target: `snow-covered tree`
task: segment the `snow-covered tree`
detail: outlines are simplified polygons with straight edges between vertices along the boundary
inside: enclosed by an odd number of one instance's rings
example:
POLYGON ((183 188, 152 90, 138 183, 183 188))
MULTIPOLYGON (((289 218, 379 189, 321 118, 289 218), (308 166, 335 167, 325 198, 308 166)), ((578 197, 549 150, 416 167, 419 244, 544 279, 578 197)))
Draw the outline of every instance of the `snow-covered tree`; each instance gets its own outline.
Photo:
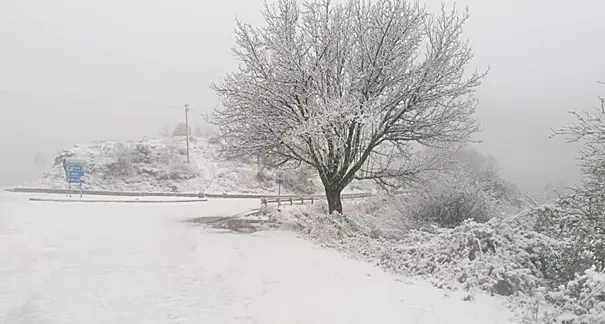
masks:
POLYGON ((591 111, 582 113, 572 112, 577 118, 576 123, 562 128, 553 132, 553 135, 564 135, 570 142, 582 141, 584 145, 580 151, 579 160, 584 176, 581 185, 570 189, 570 193, 557 200, 555 209, 544 213, 544 224, 551 235, 568 240, 575 248, 577 255, 584 256, 600 270, 605 269, 605 98, 600 98, 600 106, 596 107, 591 111))
POLYGON ((500 167, 497 161, 493 156, 482 153, 470 147, 466 147, 454 153, 453 162, 459 171, 453 171, 462 174, 466 178, 474 182, 481 184, 485 191, 489 191, 489 195, 501 203, 518 206, 520 202, 521 192, 514 183, 508 181, 500 176, 500 167))
POLYGON ((404 178, 410 173, 406 166, 416 145, 437 145, 466 141, 478 128, 474 115, 477 100, 472 96, 485 74, 466 73, 465 69, 473 56, 469 45, 462 37, 462 29, 469 16, 466 10, 462 15, 454 8, 450 10, 443 7, 439 14, 433 15, 415 2, 403 0, 352 0, 342 3, 320 0, 298 2, 294 0, 279 0, 273 5, 266 5, 264 10, 265 26, 256 27, 237 21, 235 54, 241 63, 239 70, 213 86, 222 99, 224 108, 217 110, 213 122, 219 126, 224 139, 232 153, 267 157, 276 166, 292 163, 304 163, 316 169, 325 188, 330 212, 342 210, 340 192, 354 179, 371 179, 384 184, 391 184, 390 179, 404 178))

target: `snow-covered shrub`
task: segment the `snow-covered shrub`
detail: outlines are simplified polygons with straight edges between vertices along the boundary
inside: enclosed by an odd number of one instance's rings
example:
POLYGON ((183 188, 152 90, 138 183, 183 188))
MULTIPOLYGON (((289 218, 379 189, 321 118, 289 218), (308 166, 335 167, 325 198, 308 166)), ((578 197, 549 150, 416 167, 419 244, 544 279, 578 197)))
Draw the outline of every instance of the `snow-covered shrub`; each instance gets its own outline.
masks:
POLYGON ((582 183, 560 198, 556 200, 554 209, 541 213, 537 229, 557 239, 567 241, 577 254, 594 265, 599 271, 605 269, 605 98, 601 98, 601 106, 583 114, 573 113, 577 119, 576 123, 556 131, 553 135, 565 135, 569 141, 577 141, 581 140, 585 143, 579 155, 580 165, 584 176, 582 183))
POLYGON ((550 235, 562 239, 568 239, 575 248, 577 253, 591 260, 592 264, 600 271, 605 269, 605 182, 597 181, 582 184, 582 186, 574 189, 572 193, 558 200, 556 204, 559 208, 559 213, 553 213, 553 217, 544 219, 546 220, 550 235))
POLYGON ((558 242, 536 232, 519 230, 498 219, 493 219, 483 224, 468 220, 456 228, 450 229, 437 228, 412 231, 382 257, 382 264, 388 268, 413 274, 429 276, 434 280, 440 281, 446 284, 455 280, 469 288, 476 287, 502 295, 511 295, 518 292, 531 294, 535 288, 547 283, 545 273, 556 259, 558 242))
POLYGON ((118 177, 129 176, 135 172, 135 167, 133 166, 134 160, 134 150, 130 148, 123 143, 118 142, 113 145, 113 155, 115 158, 114 162, 106 164, 104 173, 106 177, 118 177))
MULTIPOLYGON (((364 206, 368 206, 366 210, 380 209, 379 204, 372 203, 347 206, 349 213, 328 215, 325 201, 312 206, 299 206, 284 209, 278 214, 273 207, 265 212, 278 216, 282 222, 293 221, 296 225, 289 228, 298 230, 322 245, 337 249, 354 257, 374 263, 386 269, 397 273, 424 277, 439 287, 446 289, 464 288, 470 290, 477 288, 499 295, 510 296, 511 306, 526 315, 526 323, 553 324, 605 324, 605 273, 589 269, 562 283, 555 282, 553 273, 561 262, 560 257, 565 247, 565 243, 528 229, 523 225, 517 226, 517 219, 507 218, 495 218, 485 223, 477 223, 469 219, 456 228, 427 227, 407 232, 398 239, 387 239, 382 236, 376 238, 372 236, 373 225, 365 222, 364 206)), ((531 213, 524 213, 519 217, 530 217, 531 213)))
POLYGON ((357 257, 369 260, 376 261, 381 253, 382 246, 375 243, 384 241, 383 237, 377 240, 370 237, 373 227, 358 221, 362 219, 358 214, 350 215, 352 214, 343 215, 338 213, 328 214, 328 205, 326 201, 320 201, 310 206, 296 206, 285 208, 279 213, 272 209, 273 217, 283 223, 287 224, 289 228, 295 228, 305 235, 324 246, 337 249, 344 253, 357 257))
POLYGON ((442 183, 433 185, 427 192, 421 193, 415 201, 413 208, 416 211, 415 218, 437 224, 440 226, 450 228, 458 226, 467 219, 471 219, 477 222, 485 222, 498 214, 497 204, 491 196, 485 192, 483 187, 478 183, 464 179, 461 180, 451 177, 442 183))
MULTIPOLYGON (((544 234, 557 240, 561 243, 561 248, 557 256, 558 260, 549 271, 549 277, 555 284, 562 284, 574 278, 577 273, 581 273, 595 264, 595 253, 586 249, 582 240, 579 240, 575 233, 582 222, 575 218, 570 216, 569 211, 561 208, 560 204, 566 205, 563 201, 570 197, 566 197, 558 200, 554 206, 545 206, 532 210, 530 215, 535 218, 534 229, 539 232, 544 234)), ((583 233, 593 233, 590 230, 583 233)), ((597 256, 600 251, 596 251, 597 256)))
MULTIPOLYGON (((452 153, 445 152, 442 157, 443 161, 438 169, 426 173, 419 178, 418 185, 407 190, 405 197, 399 200, 398 210, 402 210, 402 216, 410 219, 417 223, 427 222, 449 228, 455 227, 467 219, 471 219, 477 222, 485 222, 492 218, 501 214, 505 207, 516 207, 518 191, 515 187, 499 177, 497 173, 497 165, 494 159, 469 148, 463 148, 452 153)), ((434 151, 422 154, 436 154, 434 151)))
POLYGON ((131 163, 127 158, 123 157, 118 157, 117 161, 106 165, 105 174, 106 178, 111 177, 115 177, 128 176, 132 174, 134 169, 131 163))
POLYGON ((554 310, 545 312, 542 316, 541 323, 588 324, 605 324, 605 273, 601 272, 597 272, 593 267, 576 275, 574 279, 552 291, 546 292, 543 296, 543 300, 547 303, 555 305, 554 310))
POLYGON ((190 164, 178 162, 174 162, 167 167, 163 168, 160 172, 155 175, 158 180, 176 180, 174 181, 193 179, 199 175, 199 171, 197 168, 190 164))
POLYGON ((54 160, 54 164, 55 166, 62 165, 63 161, 68 158, 70 158, 74 156, 74 153, 68 150, 64 150, 58 153, 54 160))
POLYGON ((354 208, 346 213, 348 217, 352 218, 356 223, 363 224, 367 228, 377 228, 380 232, 382 237, 395 240, 399 239, 410 230, 425 225, 418 222, 411 217, 408 208, 411 204, 408 196, 402 195, 390 195, 382 193, 376 196, 367 198, 354 203, 354 208))
POLYGON ((560 243, 535 231, 519 230, 501 219, 495 218, 485 223, 478 223, 468 219, 453 229, 434 226, 401 233, 399 239, 393 239, 383 235, 376 237, 375 232, 387 229, 368 222, 365 214, 348 206, 348 210, 356 210, 345 215, 328 216, 323 204, 313 206, 285 209, 277 216, 296 222, 305 234, 322 244, 345 252, 378 264, 387 269, 401 274, 423 276, 432 281, 438 286, 446 288, 465 287, 469 289, 476 287, 499 295, 510 295, 519 293, 532 294, 538 287, 548 285, 547 273, 556 261, 560 243))
POLYGON ((133 163, 141 163, 148 164, 152 163, 153 156, 151 148, 147 145, 143 144, 137 144, 134 151, 133 152, 133 157, 132 159, 133 163))

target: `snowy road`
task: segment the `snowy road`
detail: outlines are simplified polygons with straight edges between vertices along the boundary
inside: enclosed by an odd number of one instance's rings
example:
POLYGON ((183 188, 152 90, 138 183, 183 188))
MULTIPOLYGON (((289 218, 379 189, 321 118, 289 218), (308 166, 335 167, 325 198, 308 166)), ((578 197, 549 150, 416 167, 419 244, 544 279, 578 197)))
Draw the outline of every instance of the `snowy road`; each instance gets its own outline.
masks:
POLYGON ((424 283, 408 283, 400 281, 368 264, 348 259, 333 251, 325 250, 290 233, 274 231, 240 234, 206 230, 182 220, 203 216, 222 216, 257 207, 258 200, 211 200, 204 204, 132 205, 119 204, 43 203, 28 202, 26 196, 2 193, 0 197, 0 323, 12 324, 163 323, 255 323, 259 324, 320 323, 411 323, 434 324, 453 323, 506 323, 510 313, 493 298, 479 298, 473 302, 462 302, 463 294, 445 293, 424 283))

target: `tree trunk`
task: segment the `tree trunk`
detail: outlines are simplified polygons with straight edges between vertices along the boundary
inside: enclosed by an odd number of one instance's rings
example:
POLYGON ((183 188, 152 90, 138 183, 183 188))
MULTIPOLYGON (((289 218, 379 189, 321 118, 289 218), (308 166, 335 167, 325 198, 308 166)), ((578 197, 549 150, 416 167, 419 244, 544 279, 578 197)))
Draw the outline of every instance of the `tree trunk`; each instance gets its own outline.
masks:
POLYGON ((331 214, 335 211, 336 211, 342 214, 342 212, 341 189, 336 190, 334 189, 326 188, 325 191, 328 203, 329 214, 331 214))

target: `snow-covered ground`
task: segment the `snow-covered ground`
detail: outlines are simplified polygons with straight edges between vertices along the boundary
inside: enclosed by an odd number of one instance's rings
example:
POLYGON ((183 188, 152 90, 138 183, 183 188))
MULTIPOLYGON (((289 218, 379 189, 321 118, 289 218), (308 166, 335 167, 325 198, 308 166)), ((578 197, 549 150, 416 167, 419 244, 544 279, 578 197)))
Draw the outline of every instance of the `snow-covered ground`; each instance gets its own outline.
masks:
POLYGON ((352 260, 332 250, 326 250, 289 232, 261 231, 249 235, 206 229, 184 220, 205 216, 223 216, 258 207, 258 200, 213 200, 199 204, 134 205, 114 204, 54 204, 29 202, 26 196, 0 192, 0 323, 84 324, 89 323, 256 323, 260 324, 309 323, 420 323, 424 324, 439 323, 509 323, 511 314, 497 298, 479 295, 472 301, 463 301, 464 293, 442 291, 425 282, 394 277, 367 263, 352 260))
MULTIPOLYGON (((256 161, 226 160, 220 154, 220 145, 210 139, 203 137, 192 137, 190 145, 190 164, 186 163, 186 142, 184 137, 102 142, 86 145, 77 145, 59 152, 52 166, 36 180, 21 187, 36 188, 65 189, 66 185, 62 164, 63 158, 75 158, 88 161, 85 190, 168 192, 172 191, 187 192, 277 194, 278 189, 274 177, 274 172, 264 169, 259 176, 256 161)), ((286 181, 281 193, 322 193, 320 181, 316 175, 301 172, 297 170, 285 170, 286 181)), ((353 182, 344 192, 368 191, 374 189, 374 184, 367 182, 353 182)))

